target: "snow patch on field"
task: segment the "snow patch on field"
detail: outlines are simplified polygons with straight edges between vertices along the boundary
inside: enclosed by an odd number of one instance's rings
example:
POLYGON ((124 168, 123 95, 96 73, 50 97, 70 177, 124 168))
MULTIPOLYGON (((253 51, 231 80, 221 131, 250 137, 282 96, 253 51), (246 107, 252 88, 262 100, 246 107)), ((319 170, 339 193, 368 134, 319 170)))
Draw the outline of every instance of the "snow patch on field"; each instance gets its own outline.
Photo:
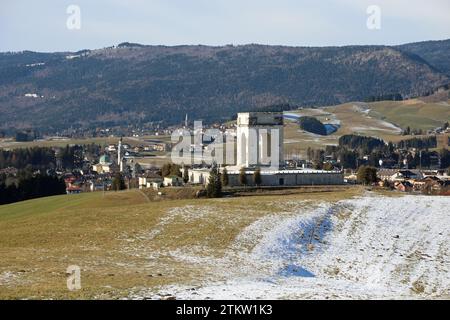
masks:
POLYGON ((157 298, 169 294, 181 299, 331 299, 356 298, 379 299, 418 298, 450 298, 450 236, 449 232, 450 215, 445 208, 450 207, 450 198, 418 196, 386 197, 369 194, 365 197, 332 203, 319 204, 315 209, 302 208, 300 201, 296 206, 288 205, 290 214, 271 215, 261 218, 243 230, 222 258, 199 257, 192 254, 197 250, 173 252, 174 257, 188 263, 201 265, 217 276, 199 279, 200 285, 195 288, 176 285, 167 286, 154 290, 147 290, 134 294, 129 298, 157 298))
POLYGON ((3 286, 15 286, 15 285, 27 283, 28 282, 23 279, 23 273, 21 272, 3 271, 5 272, 0 273, 0 289, 2 285, 3 286))
POLYGON ((371 118, 377 122, 375 123, 379 126, 354 126, 353 125, 352 130, 357 131, 383 131, 383 132, 388 130, 395 134, 398 134, 402 132, 402 129, 398 127, 391 123, 381 120, 371 118))
POLYGON ((212 215, 216 212, 210 207, 204 206, 202 207, 189 205, 187 206, 174 208, 168 211, 165 216, 162 217, 157 225, 148 233, 140 235, 138 238, 142 240, 150 240, 154 238, 158 235, 163 231, 165 227, 175 222, 184 223, 195 221, 200 221, 203 219, 207 218, 208 215, 212 215))
POLYGON ((367 126, 352 127, 353 130, 358 131, 365 131, 369 130, 374 131, 384 131, 388 130, 392 131, 397 134, 401 133, 402 129, 394 124, 380 119, 373 118, 370 114, 372 110, 368 104, 362 103, 357 103, 352 106, 352 110, 355 112, 361 113, 365 115, 365 117, 373 120, 375 125, 367 126))

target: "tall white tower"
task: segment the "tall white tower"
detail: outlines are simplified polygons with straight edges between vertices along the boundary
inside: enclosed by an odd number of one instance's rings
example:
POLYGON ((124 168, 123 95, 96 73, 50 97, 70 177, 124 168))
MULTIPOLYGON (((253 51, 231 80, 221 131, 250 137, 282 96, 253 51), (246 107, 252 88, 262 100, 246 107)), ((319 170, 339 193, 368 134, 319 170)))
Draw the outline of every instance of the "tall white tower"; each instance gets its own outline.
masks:
POLYGON ((123 165, 122 150, 123 146, 122 145, 122 137, 121 137, 118 144, 118 150, 117 148, 118 157, 117 162, 119 166, 120 170, 120 172, 123 172, 123 165))
POLYGON ((239 113, 237 121, 237 167, 250 167, 254 166, 265 167, 280 168, 284 162, 283 141, 284 134, 283 133, 283 114, 274 112, 253 112, 249 113, 239 113))

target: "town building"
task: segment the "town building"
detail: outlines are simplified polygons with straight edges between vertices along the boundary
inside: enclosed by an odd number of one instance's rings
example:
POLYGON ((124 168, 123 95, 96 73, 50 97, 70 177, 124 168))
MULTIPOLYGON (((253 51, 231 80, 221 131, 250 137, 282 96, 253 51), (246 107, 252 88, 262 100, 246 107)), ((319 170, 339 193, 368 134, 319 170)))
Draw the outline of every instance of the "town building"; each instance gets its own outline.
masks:
POLYGON ((66 188, 66 193, 69 194, 78 194, 82 192, 82 189, 80 187, 76 186, 70 186, 66 188))
POLYGON ((162 185, 163 187, 164 180, 161 176, 154 174, 148 174, 141 177, 139 177, 139 188, 142 189, 148 188, 159 189, 162 185))
POLYGON ((410 182, 406 181, 398 181, 394 183, 394 188, 399 191, 404 192, 409 192, 413 190, 413 186, 410 182))
POLYGON ((94 165, 93 166, 92 170, 95 172, 96 172, 99 174, 110 173, 112 170, 112 163, 110 159, 109 155, 105 154, 106 155, 102 155, 99 160, 99 163, 94 165))
POLYGON ((409 180, 421 179, 423 176, 422 172, 419 170, 408 170, 388 169, 381 169, 377 171, 377 176, 380 180, 384 181, 386 180, 390 182, 409 180))
POLYGON ((164 178, 163 184, 165 187, 169 187, 182 186, 183 184, 183 180, 181 177, 173 175, 174 176, 169 176, 164 178))

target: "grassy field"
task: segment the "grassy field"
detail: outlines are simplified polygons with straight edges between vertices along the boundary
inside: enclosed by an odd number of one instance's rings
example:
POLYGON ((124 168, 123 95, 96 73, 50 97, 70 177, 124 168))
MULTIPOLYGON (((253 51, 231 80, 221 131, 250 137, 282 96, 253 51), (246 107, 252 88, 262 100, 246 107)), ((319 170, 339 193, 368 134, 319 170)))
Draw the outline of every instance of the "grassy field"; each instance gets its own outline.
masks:
MULTIPOLYGON (((340 123, 340 130, 328 136, 321 136, 301 131, 296 123, 288 120, 285 125, 285 153, 289 155, 299 154, 305 156, 308 147, 317 149, 322 148, 326 145, 336 145, 340 136, 348 134, 357 134, 378 137, 386 141, 395 142, 415 137, 401 135, 401 129, 409 126, 414 129, 421 129, 425 131, 443 125, 445 121, 450 121, 450 106, 449 101, 425 101, 415 99, 406 101, 388 101, 369 103, 351 103, 315 109, 309 109, 295 110, 291 112, 306 116, 313 116, 325 123, 340 123)), ((448 147, 446 143, 448 135, 443 135, 438 138, 439 148, 448 147)))
POLYGON ((333 192, 309 193, 302 189, 283 196, 277 194, 239 197, 235 198, 155 201, 150 200, 148 196, 136 190, 117 193, 91 193, 69 196, 61 196, 39 199, 8 205, 0 206, 0 298, 12 299, 19 298, 39 299, 62 298, 72 299, 89 298, 115 298, 127 296, 133 290, 171 284, 194 284, 199 279, 214 278, 215 274, 209 274, 197 264, 183 263, 173 257, 176 252, 195 249, 198 256, 221 257, 243 229, 259 218, 271 214, 282 214, 288 210, 290 203, 298 206, 300 202, 306 207, 313 206, 322 201, 335 201, 361 194, 362 190, 357 187, 333 192), (69 292, 66 286, 66 270, 69 265, 78 265, 81 269, 81 291, 69 292))
MULTIPOLYGON (((103 138, 73 139, 49 140, 41 140, 26 142, 16 142, 9 139, 0 139, 0 149, 11 149, 35 147, 64 147, 67 145, 86 145, 94 143, 102 146, 106 146, 110 144, 114 144, 117 145, 119 137, 105 137, 103 138)), ((144 166, 154 166, 159 167, 170 161, 170 152, 160 152, 156 151, 149 153, 154 156, 146 157, 136 158, 136 162, 144 166)), ((170 142, 170 136, 144 136, 139 138, 129 137, 124 137, 123 141, 133 147, 139 145, 146 145, 146 141, 151 140, 165 142, 170 142)))
POLYGON ((400 129, 391 124, 368 115, 364 108, 360 108, 357 104, 350 103, 341 105, 317 109, 304 109, 293 112, 305 116, 311 116, 315 117, 324 123, 337 123, 341 126, 338 131, 328 136, 322 136, 304 132, 298 129, 298 125, 291 121, 286 121, 285 130, 285 154, 299 154, 305 156, 308 147, 315 149, 323 148, 327 145, 337 145, 339 137, 348 134, 356 134, 379 137, 391 141, 400 137, 400 129))
POLYGON ((370 115, 380 119, 388 121, 404 128, 408 126, 415 129, 429 130, 441 126, 446 121, 450 121, 450 104, 447 102, 442 102, 428 103, 415 99, 414 100, 402 101, 392 101, 372 103, 370 104, 371 110, 370 115))
MULTIPOLYGON (((105 146, 111 144, 117 144, 120 137, 100 137, 98 138, 74 139, 61 139, 43 140, 39 140, 27 142, 16 142, 10 139, 6 140, 0 139, 0 148, 16 148, 39 147, 63 147, 69 144, 70 145, 79 144, 77 145, 97 144, 105 146)), ((170 142, 170 136, 144 136, 139 138, 129 137, 124 137, 123 139, 124 143, 130 144, 132 146, 140 145, 144 145, 146 140, 154 140, 166 142, 170 142)))
POLYGON ((139 163, 139 164, 143 166, 160 167, 165 164, 169 162, 171 162, 170 157, 171 153, 166 153, 163 155, 157 155, 153 157, 137 158, 135 158, 135 161, 139 163))

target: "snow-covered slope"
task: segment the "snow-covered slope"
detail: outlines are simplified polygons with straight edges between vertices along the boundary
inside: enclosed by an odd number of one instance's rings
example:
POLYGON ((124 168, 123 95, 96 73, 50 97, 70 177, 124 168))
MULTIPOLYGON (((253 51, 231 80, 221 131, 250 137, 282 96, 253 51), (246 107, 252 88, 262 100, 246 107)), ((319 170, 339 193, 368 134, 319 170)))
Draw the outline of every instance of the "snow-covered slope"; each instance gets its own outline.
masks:
POLYGON ((214 281, 204 279, 201 286, 195 288, 175 285, 161 288, 157 291, 140 292, 130 298, 138 298, 144 296, 156 298, 168 294, 187 299, 333 299, 354 298, 377 299, 426 298, 450 298, 450 211, 450 198, 418 196, 388 197, 368 194, 364 197, 332 203, 323 203, 312 209, 303 209, 299 204, 290 215, 273 215, 262 218, 245 229, 236 239, 228 254, 222 258, 201 259, 187 253, 177 253, 180 260, 208 267, 223 279, 214 281))

